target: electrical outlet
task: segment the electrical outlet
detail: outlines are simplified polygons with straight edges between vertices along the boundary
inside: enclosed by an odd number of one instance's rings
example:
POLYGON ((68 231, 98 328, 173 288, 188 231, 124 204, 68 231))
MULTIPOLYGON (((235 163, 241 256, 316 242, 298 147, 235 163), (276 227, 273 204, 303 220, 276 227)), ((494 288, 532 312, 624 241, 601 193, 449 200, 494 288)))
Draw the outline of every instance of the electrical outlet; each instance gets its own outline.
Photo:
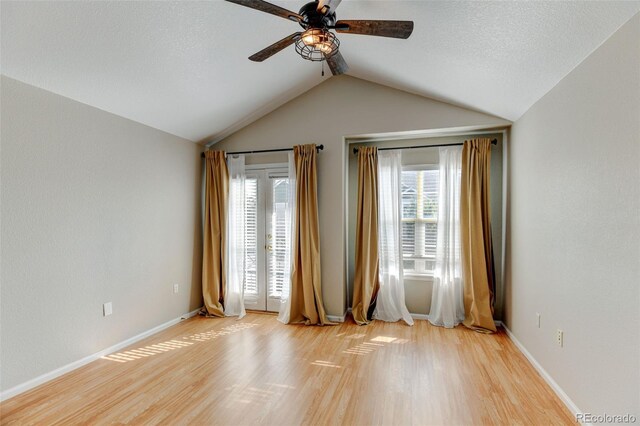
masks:
POLYGON ((558 345, 558 346, 563 347, 563 332, 561 329, 557 329, 556 341, 558 345))
POLYGON ((540 313, 536 313, 537 319, 537 328, 540 328, 541 326, 541 317, 540 313))
POLYGON ((113 313, 112 306, 112 302, 108 302, 103 304, 103 316, 108 316, 112 314, 113 313))
POLYGON ((173 290, 174 294, 178 294, 179 290, 179 284, 174 284, 173 286, 173 290))

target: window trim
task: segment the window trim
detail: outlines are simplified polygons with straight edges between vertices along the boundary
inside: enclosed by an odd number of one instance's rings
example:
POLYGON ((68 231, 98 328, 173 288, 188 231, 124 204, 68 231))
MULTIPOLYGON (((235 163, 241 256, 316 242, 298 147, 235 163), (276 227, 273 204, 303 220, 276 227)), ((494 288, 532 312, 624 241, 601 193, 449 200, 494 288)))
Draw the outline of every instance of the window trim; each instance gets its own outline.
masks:
POLYGON ((245 168, 246 172, 253 171, 262 171, 264 170, 269 171, 277 169, 283 169, 288 176, 288 163, 284 163, 270 163, 256 164, 246 165, 245 168))
POLYGON ((439 165, 436 163, 425 163, 427 164, 407 165, 403 165, 402 167, 402 171, 413 171, 434 170, 439 170, 439 165))

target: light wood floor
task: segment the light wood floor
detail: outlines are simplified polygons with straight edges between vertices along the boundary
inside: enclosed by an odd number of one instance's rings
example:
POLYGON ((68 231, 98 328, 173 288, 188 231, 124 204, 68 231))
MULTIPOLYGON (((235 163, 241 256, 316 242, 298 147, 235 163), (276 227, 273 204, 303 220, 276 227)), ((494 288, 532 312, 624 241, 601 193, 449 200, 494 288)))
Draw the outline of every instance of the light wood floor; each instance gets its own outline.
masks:
POLYGON ((417 424, 575 424, 572 415, 502 331, 494 335, 479 334, 461 327, 451 330, 434 327, 423 321, 417 321, 413 327, 379 322, 360 327, 351 322, 331 327, 285 326, 276 321, 275 316, 251 313, 241 320, 196 317, 182 322, 118 353, 92 363, 0 404, 1 424, 227 424, 231 425, 260 424, 287 425, 292 424, 402 425, 417 424))

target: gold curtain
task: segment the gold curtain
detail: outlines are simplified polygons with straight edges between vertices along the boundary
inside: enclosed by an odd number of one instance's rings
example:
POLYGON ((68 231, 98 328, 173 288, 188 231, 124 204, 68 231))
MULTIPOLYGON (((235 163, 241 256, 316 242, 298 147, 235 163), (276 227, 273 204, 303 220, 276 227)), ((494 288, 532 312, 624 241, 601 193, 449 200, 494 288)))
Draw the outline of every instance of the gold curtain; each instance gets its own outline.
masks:
POLYGON ((293 261, 292 272, 290 323, 321 324, 330 324, 326 317, 322 299, 321 281, 319 228, 317 195, 316 144, 294 146, 294 156, 296 172, 296 203, 294 240, 292 250, 292 257, 293 261))
POLYGON ((355 268, 352 307, 352 315, 357 324, 363 325, 370 322, 369 308, 374 306, 374 302, 379 286, 378 228, 378 156, 376 147, 359 147, 358 152, 358 187, 357 210, 356 239, 355 268))
POLYGON ((224 151, 205 151, 205 190, 203 250, 203 259, 202 282, 204 302, 204 310, 208 316, 224 317, 224 291, 226 284, 226 233, 227 209, 229 185, 229 178, 224 151))
POLYGON ((461 244, 464 285, 464 298, 465 316, 464 325, 477 331, 489 333, 496 331, 493 315, 493 307, 495 288, 495 273, 493 261, 489 198, 490 174, 491 140, 486 138, 468 140, 464 142, 462 153, 462 163, 460 217, 461 244))

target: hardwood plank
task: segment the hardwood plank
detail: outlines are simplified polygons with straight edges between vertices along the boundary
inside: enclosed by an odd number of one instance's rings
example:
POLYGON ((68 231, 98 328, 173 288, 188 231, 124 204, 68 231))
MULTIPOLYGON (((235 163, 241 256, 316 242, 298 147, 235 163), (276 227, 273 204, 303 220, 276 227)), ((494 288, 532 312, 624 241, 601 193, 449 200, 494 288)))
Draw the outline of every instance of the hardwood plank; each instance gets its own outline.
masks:
POLYGON ((575 422, 571 414, 500 328, 495 335, 483 335, 460 327, 450 331, 419 320, 412 328, 399 323, 375 322, 365 327, 350 322, 330 327, 285 326, 276 321, 275 316, 250 313, 240 321, 232 318, 217 319, 197 317, 184 321, 119 352, 112 354, 0 404, 0 424, 185 424, 189 423, 220 424, 367 424, 571 424, 575 422))

